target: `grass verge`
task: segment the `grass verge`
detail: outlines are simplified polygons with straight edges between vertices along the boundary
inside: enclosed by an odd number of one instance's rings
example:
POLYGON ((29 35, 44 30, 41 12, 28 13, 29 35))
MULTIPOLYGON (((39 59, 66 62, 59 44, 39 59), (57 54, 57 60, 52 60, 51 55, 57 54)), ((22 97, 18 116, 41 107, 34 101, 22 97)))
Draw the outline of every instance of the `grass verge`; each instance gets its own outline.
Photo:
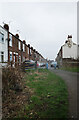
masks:
POLYGON ((25 76, 26 82, 26 86, 28 86, 33 92, 33 93, 29 100, 28 104, 24 105, 24 107, 20 113, 19 112, 19 117, 23 117, 22 116, 26 118, 26 119, 30 118, 28 119, 35 118, 37 119, 42 118, 48 118, 50 120, 52 118, 68 118, 68 95, 67 88, 64 81, 58 76, 51 72, 45 69, 38 69, 40 70, 27 71, 25 76))

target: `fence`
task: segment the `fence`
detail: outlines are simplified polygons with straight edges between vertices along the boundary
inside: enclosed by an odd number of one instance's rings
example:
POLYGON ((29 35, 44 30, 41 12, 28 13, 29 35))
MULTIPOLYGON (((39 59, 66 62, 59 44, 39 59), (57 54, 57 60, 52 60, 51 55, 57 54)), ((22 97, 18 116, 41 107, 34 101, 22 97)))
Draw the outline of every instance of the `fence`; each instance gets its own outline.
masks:
POLYGON ((2 68, 7 67, 5 68, 9 67, 21 69, 23 71, 30 69, 34 69, 37 68, 37 63, 36 62, 34 63, 29 62, 31 61, 27 62, 26 61, 24 62, 19 62, 21 63, 17 62, 5 62, 1 63, 0 61, 0 68, 2 68))

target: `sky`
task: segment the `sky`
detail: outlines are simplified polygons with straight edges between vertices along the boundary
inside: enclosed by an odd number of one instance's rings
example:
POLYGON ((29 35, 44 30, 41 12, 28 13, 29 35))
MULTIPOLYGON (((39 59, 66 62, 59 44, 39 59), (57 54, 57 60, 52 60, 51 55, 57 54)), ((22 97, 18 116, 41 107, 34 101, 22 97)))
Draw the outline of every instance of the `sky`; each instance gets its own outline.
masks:
POLYGON ((20 2, 14 1, 16 2, 1 2, 0 5, 0 25, 4 26, 3 25, 3 22, 9 24, 9 26, 10 32, 14 34, 14 36, 17 32, 19 35, 21 40, 26 40, 26 43, 29 44, 41 54, 45 57, 43 58, 51 59, 51 60, 56 58, 58 52, 61 47, 65 42, 67 40, 67 36, 72 34, 72 38, 73 42, 77 43, 77 3, 75 2, 37 2, 20 2))

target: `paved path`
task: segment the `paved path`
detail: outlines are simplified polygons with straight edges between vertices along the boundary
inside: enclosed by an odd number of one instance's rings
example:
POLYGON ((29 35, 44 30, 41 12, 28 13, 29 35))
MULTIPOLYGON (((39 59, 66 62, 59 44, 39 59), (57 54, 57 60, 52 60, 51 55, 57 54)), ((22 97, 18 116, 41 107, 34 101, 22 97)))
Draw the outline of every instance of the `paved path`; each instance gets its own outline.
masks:
POLYGON ((65 71, 61 70, 51 70, 54 72, 61 77, 62 77, 63 81, 64 79, 66 83, 68 88, 69 96, 69 118, 77 118, 77 78, 79 75, 79 74, 72 72, 65 71))

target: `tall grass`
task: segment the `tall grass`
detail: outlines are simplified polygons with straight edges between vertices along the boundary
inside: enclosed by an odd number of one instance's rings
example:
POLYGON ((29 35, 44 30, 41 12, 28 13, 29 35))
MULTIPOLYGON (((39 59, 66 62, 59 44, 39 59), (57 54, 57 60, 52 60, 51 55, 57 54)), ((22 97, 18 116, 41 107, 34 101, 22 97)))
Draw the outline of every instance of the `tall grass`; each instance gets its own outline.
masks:
POLYGON ((68 95, 67 86, 66 86, 64 81, 58 76, 45 69, 38 69, 40 70, 33 71, 33 73, 30 71, 27 75, 27 72, 25 76, 26 81, 26 85, 30 87, 31 90, 33 90, 34 94, 31 96, 28 104, 24 105, 24 109, 21 114, 20 112, 20 118, 22 115, 26 118, 37 118, 35 119, 42 118, 40 119, 44 118, 48 119, 55 118, 62 118, 64 119, 68 117, 68 95))

